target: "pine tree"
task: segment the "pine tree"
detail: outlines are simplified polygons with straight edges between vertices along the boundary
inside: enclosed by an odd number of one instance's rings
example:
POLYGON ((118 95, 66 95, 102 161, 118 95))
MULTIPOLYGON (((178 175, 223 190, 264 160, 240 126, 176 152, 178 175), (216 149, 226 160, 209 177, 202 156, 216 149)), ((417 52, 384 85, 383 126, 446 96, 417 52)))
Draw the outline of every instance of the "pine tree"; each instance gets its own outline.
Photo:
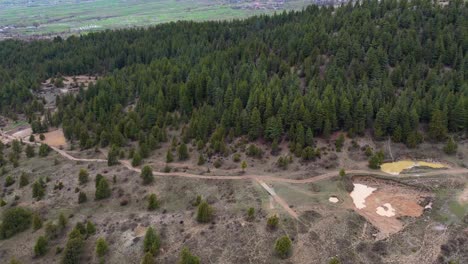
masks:
POLYGON ((151 184, 154 180, 153 171, 152 173, 152 168, 149 166, 144 166, 141 172, 140 176, 142 179, 144 185, 146 185, 151 184))
POLYGON ((95 199, 98 200, 104 199, 110 197, 111 195, 111 190, 109 186, 108 182, 106 178, 103 178, 98 181, 95 194, 95 199))
POLYGON ((137 167, 137 166, 141 165, 142 160, 141 156, 139 152, 135 152, 137 153, 134 153, 132 161, 132 165, 133 167, 137 167))
POLYGON ((174 158, 171 150, 169 148, 166 155, 166 162, 169 163, 173 162, 174 160, 174 158))
POLYGON ((33 146, 31 145, 27 145, 26 148, 25 153, 26 151, 26 156, 29 158, 31 158, 35 156, 35 150, 33 146))
POLYGON ((82 185, 86 184, 89 180, 89 174, 87 170, 83 168, 81 170, 80 168, 79 175, 79 184, 82 185))
POLYGON ((292 244, 292 242, 288 236, 283 236, 276 240, 275 246, 275 250, 279 257, 284 259, 288 257, 290 255, 292 244))
POLYGON ((203 223, 205 223, 210 222, 213 216, 213 210, 209 204, 205 201, 202 201, 198 206, 197 212, 197 216, 196 218, 198 222, 203 223))
POLYGON ((201 262, 199 258, 199 257, 192 255, 188 248, 184 247, 181 253, 179 262, 177 263, 180 264, 200 264, 201 262))
POLYGON ((429 134, 432 139, 435 140, 439 141, 445 139, 447 133, 447 129, 445 116, 443 112, 438 109, 435 109, 432 113, 431 119, 429 125, 429 134))
POLYGON ((41 200, 45 195, 45 185, 42 180, 42 179, 35 181, 34 184, 32 186, 32 197, 35 198, 37 199, 35 200, 41 200))
POLYGON ((453 137, 450 137, 447 141, 447 142, 443 149, 446 154, 451 155, 455 154, 457 151, 458 146, 453 137))
POLYGON ((146 232, 145 237, 143 243, 143 249, 145 253, 151 253, 154 257, 159 251, 160 246, 161 242, 159 236, 152 227, 149 227, 146 232))
POLYGON ((154 258, 153 254, 152 254, 148 252, 149 253, 146 253, 140 263, 141 264, 155 264, 154 258))
POLYGON ((34 247, 34 252, 35 256, 42 256, 46 254, 48 250, 48 243, 47 239, 43 236, 40 236, 36 241, 36 243, 34 247))
POLYGON ((43 223, 41 217, 37 214, 33 214, 32 219, 32 226, 34 231, 36 231, 42 228, 43 223))
POLYGON ((152 211, 157 209, 158 207, 159 209, 159 202, 157 198, 156 194, 151 194, 150 196, 149 194, 148 201, 148 210, 152 211))
POLYGON ((245 160, 244 161, 243 160, 241 164, 242 172, 245 172, 246 167, 247 169, 247 164, 245 160))
POLYGON ((178 148, 178 157, 180 161, 188 160, 189 156, 186 144, 182 142, 178 148))
POLYGON ((98 238, 96 242, 96 253, 98 257, 104 257, 108 251, 108 245, 105 239, 101 237, 102 238, 98 238))
POLYGON ((255 107, 252 111, 250 118, 249 134, 249 138, 252 140, 254 140, 261 136, 262 132, 262 127, 261 116, 259 110, 255 107))
POLYGON ((28 185, 29 184, 29 180, 27 174, 24 172, 23 171, 20 177, 19 183, 19 187, 21 188, 28 185))

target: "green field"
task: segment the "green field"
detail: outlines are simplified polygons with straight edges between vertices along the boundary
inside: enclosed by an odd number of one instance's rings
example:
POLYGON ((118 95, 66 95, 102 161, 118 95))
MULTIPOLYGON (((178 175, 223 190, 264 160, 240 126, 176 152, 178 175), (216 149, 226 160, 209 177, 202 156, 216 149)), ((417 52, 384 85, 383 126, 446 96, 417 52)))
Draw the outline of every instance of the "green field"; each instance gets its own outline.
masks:
POLYGON ((24 36, 54 34, 73 34, 99 30, 151 25, 178 20, 192 20, 196 21, 213 20, 227 20, 245 17, 258 14, 278 12, 287 9, 297 9, 313 2, 305 0, 294 0, 286 2, 276 0, 270 1, 261 0, 257 2, 241 0, 235 3, 227 1, 201 0, 96 0, 81 1, 73 0, 0 0, 0 37, 24 36))

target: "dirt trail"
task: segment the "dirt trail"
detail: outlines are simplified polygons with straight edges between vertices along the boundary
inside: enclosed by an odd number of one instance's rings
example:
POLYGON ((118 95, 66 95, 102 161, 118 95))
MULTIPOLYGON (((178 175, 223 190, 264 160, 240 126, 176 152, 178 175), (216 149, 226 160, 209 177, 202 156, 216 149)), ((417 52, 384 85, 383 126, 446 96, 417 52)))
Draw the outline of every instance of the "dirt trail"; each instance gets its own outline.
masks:
MULTIPOLYGON (((289 205, 270 188, 266 188, 267 184, 263 181, 268 181, 300 184, 311 183, 331 178, 338 175, 338 171, 323 174, 304 179, 292 179, 269 176, 261 175, 249 174, 238 176, 205 175, 201 175, 181 172, 175 172, 165 173, 156 171, 152 174, 159 176, 172 177, 176 176, 197 179, 220 180, 254 180, 260 184, 273 198, 281 206, 295 219, 299 219, 297 213, 289 207, 289 205)), ((88 162, 108 162, 104 159, 87 159, 74 157, 65 151, 51 145, 50 148, 69 160, 88 162)), ((389 174, 377 171, 359 170, 348 170, 347 174, 373 175, 388 176, 389 174)), ((119 160, 120 164, 124 166, 128 169, 141 174, 141 169, 133 167, 129 160, 119 160)), ((451 175, 458 174, 468 173, 468 169, 449 169, 447 170, 443 170, 443 173, 451 175)), ((430 176, 439 174, 442 172, 438 170, 419 174, 417 176, 430 176)), ((20 140, 20 139, 2 132, 0 132, 2 136, 15 140, 20 140)), ((40 143, 34 142, 23 141, 25 144, 40 145, 40 143)))

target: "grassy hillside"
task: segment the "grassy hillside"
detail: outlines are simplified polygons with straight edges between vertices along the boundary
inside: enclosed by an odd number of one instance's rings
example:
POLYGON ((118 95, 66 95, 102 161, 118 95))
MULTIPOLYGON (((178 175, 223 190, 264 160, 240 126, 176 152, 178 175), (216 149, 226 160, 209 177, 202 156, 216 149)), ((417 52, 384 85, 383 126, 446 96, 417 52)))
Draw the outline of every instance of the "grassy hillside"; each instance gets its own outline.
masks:
POLYGON ((300 8, 313 2, 310 0, 295 0, 289 1, 279 0, 267 1, 263 0, 257 1, 248 1, 242 0, 236 1, 194 0, 159 0, 155 1, 145 0, 100 0, 78 1, 68 0, 54 1, 50 0, 40 1, 8 1, 0 1, 0 37, 40 35, 61 33, 66 34, 116 28, 151 25, 166 22, 181 20, 193 20, 197 21, 242 18, 252 15, 290 9, 300 8))

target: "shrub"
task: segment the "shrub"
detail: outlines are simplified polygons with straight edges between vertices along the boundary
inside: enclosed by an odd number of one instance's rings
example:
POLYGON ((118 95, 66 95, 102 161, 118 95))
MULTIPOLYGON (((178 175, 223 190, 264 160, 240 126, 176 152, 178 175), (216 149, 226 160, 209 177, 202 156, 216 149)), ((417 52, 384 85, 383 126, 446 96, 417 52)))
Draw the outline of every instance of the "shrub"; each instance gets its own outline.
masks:
POLYGON ((108 251, 108 245, 105 239, 103 238, 98 238, 96 242, 96 253, 98 257, 103 257, 108 251))
POLYGON ((198 160, 197 165, 200 166, 205 164, 205 159, 202 154, 200 154, 198 160))
POLYGON ((132 166, 136 167, 137 166, 141 165, 142 159, 142 158, 139 152, 135 152, 137 153, 134 153, 132 160, 132 166))
POLYGON ((283 236, 276 240, 275 246, 275 250, 279 257, 285 259, 283 258, 287 258, 290 254, 292 245, 292 243, 289 237, 287 236, 283 236))
POLYGON ((69 238, 64 249, 64 252, 61 264, 75 264, 80 262, 80 258, 82 253, 84 244, 82 236, 78 236, 73 238, 69 238))
POLYGON ((87 170, 83 168, 81 170, 80 168, 79 175, 79 184, 81 185, 86 184, 89 180, 89 174, 87 170))
POLYGON ((241 158, 241 155, 239 153, 235 153, 233 156, 233 161, 236 162, 240 162, 241 158))
POLYGON ((154 257, 151 253, 147 252, 149 253, 146 253, 140 263, 143 264, 155 264, 154 257))
POLYGON ((57 225, 50 221, 48 222, 47 222, 45 226, 45 230, 46 236, 50 239, 54 239, 58 237, 60 233, 57 225))
POLYGON ((267 220, 267 227, 272 230, 276 229, 279 223, 279 219, 277 215, 274 215, 270 217, 267 220))
POLYGON ((47 144, 41 144, 40 148, 39 149, 39 156, 42 157, 46 157, 49 153, 51 149, 50 148, 47 144))
POLYGON ((2 216, 2 221, 0 225, 0 239, 6 239, 11 237, 18 233, 26 230, 31 226, 32 216, 32 212, 28 209, 21 207, 13 207, 15 208, 10 208, 5 211, 2 216))
POLYGON ((250 144, 247 150, 247 156, 252 157, 258 158, 262 158, 263 154, 263 151, 259 148, 252 144, 250 144))
POLYGON ((97 183, 97 187, 95 193, 95 199, 98 200, 104 199, 110 197, 111 195, 111 190, 109 186, 108 182, 106 178, 102 177, 97 183))
POLYGON ((35 198, 37 199, 35 200, 41 200, 45 195, 45 184, 42 178, 38 180, 34 182, 34 183, 32 186, 32 197, 35 198))
POLYGON ((199 257, 192 255, 188 248, 183 248, 183 249, 180 256, 179 264, 199 264, 201 263, 199 257))
POLYGON ((221 167, 223 162, 222 161, 221 159, 217 159, 213 164, 214 167, 216 168, 220 168, 221 167))
POLYGON ((90 221, 87 221, 86 226, 86 232, 88 236, 90 235, 94 235, 96 232, 96 228, 94 224, 90 221))
POLYGON ((157 210, 155 209, 159 208, 159 202, 157 198, 156 194, 151 194, 148 198, 148 210, 152 211, 153 210, 157 210))
POLYGON ((159 236, 152 227, 149 227, 147 231, 146 232, 143 244, 143 249, 145 253, 151 253, 153 256, 157 254, 159 250, 160 246, 160 238, 159 236))
POLYGON ((341 152, 342 148, 344 144, 345 138, 343 134, 340 134, 340 136, 338 138, 335 142, 336 151, 339 152, 341 152))
POLYGON ((458 146, 457 144, 452 137, 450 137, 447 142, 443 149, 446 154, 451 155, 455 154, 457 151, 458 146))
POLYGON ((146 185, 151 184, 154 180, 154 178, 152 170, 150 166, 144 166, 141 172, 141 175, 140 175, 143 181, 143 184, 146 185))
POLYGON ((21 188, 29 184, 29 180, 27 174, 23 172, 20 177, 19 186, 21 188))
POLYGON ((41 229, 43 224, 42 221, 41 217, 37 214, 33 214, 32 218, 32 222, 33 230, 35 231, 41 229))
POLYGON ((44 236, 40 236, 37 240, 35 245, 34 248, 34 252, 35 256, 42 256, 46 254, 48 250, 48 242, 47 240, 44 236))
POLYGON ((329 264, 340 264, 341 263, 338 258, 334 257, 329 261, 329 264))
POLYGON ((169 163, 174 161, 174 158, 171 150, 169 148, 166 155, 166 162, 169 163))
POLYGON ((379 169, 384 159, 384 155, 382 151, 379 151, 371 156, 369 160, 369 165, 368 163, 369 168, 374 169, 379 169))
POLYGON ((247 212, 247 219, 250 221, 254 219, 255 217, 255 209, 252 207, 250 207, 247 212))
POLYGON ((7 187, 8 187, 14 184, 15 182, 14 178, 13 177, 9 175, 9 177, 8 175, 5 179, 4 186, 7 187))
POLYGON ((29 142, 35 142, 35 138, 34 135, 30 135, 29 140, 29 142))
POLYGON ((31 145, 27 145, 25 152, 27 157, 30 158, 34 157, 35 155, 35 150, 33 146, 31 145))
POLYGON ((197 215, 196 220, 201 223, 205 223, 209 222, 212 218, 213 214, 213 210, 209 204, 205 201, 202 201, 198 206, 197 215))
POLYGON ((187 160, 189 157, 188 149, 187 148, 186 144, 182 142, 178 148, 177 153, 178 151, 178 159, 181 161, 187 160))
POLYGON ((2 207, 6 205, 7 204, 1 197, 0 199, 0 207, 2 207))
POLYGON ((80 192, 78 196, 78 202, 79 204, 87 202, 87 197, 86 193, 82 192, 80 192))
POLYGON ((41 141, 45 140, 45 135, 41 133, 39 136, 39 137, 41 141))
POLYGON ((68 221, 65 215, 63 214, 65 213, 60 213, 58 223, 59 228, 63 230, 64 229, 65 229, 68 222, 68 221))

